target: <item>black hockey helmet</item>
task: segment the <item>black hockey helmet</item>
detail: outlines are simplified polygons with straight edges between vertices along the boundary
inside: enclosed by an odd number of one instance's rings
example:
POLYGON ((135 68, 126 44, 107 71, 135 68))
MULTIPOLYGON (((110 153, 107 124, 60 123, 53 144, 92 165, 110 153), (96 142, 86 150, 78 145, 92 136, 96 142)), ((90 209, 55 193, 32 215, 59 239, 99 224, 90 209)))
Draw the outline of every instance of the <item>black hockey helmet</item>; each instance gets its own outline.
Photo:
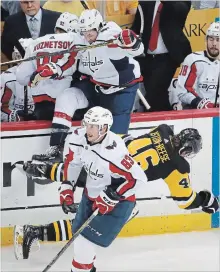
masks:
POLYGON ((178 134, 173 136, 173 143, 175 147, 176 149, 177 147, 180 156, 185 157, 191 158, 195 156, 202 148, 202 138, 197 129, 189 128, 183 130, 178 134))

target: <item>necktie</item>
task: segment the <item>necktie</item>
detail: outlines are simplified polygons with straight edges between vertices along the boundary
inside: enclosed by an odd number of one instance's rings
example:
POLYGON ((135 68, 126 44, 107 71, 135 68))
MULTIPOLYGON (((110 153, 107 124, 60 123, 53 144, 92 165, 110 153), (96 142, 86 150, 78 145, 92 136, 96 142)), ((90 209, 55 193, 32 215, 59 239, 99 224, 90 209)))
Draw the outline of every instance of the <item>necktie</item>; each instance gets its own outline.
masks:
POLYGON ((30 30, 32 38, 34 39, 38 38, 38 34, 37 19, 34 17, 30 19, 30 30))
POLYGON ((159 35, 159 25, 160 17, 160 13, 162 9, 163 5, 161 2, 160 5, 159 4, 158 8, 155 18, 151 32, 151 35, 149 45, 149 50, 153 51, 157 48, 157 44, 159 35))

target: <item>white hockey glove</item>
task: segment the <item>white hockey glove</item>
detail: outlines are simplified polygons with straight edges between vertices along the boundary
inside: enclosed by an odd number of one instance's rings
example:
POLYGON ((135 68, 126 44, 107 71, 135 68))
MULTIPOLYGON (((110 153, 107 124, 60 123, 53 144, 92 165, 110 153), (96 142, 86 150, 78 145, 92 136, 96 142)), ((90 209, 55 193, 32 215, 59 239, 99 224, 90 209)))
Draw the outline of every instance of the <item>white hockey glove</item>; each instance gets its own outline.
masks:
POLYGON ((183 110, 182 104, 183 103, 180 102, 172 104, 173 111, 174 110, 183 110))
POLYGON ((128 29, 123 29, 121 33, 119 34, 117 38, 117 42, 118 46, 124 49, 132 49, 136 50, 140 47, 141 41, 138 37, 132 30, 128 29))
POLYGON ((62 74, 62 72, 61 67, 56 64, 52 62, 49 63, 41 66, 37 68, 37 70, 31 75, 29 85, 30 87, 34 87, 38 85, 41 80, 50 79, 56 79, 56 78, 61 76, 62 74))
POLYGON ((219 204, 218 199, 217 197, 214 197, 212 193, 206 190, 202 191, 200 191, 199 194, 204 200, 201 206, 202 206, 202 210, 203 212, 211 214, 217 212, 219 208, 219 204))
POLYGON ((8 117, 8 122, 19 122, 20 121, 20 117, 18 113, 18 110, 12 110, 8 117))

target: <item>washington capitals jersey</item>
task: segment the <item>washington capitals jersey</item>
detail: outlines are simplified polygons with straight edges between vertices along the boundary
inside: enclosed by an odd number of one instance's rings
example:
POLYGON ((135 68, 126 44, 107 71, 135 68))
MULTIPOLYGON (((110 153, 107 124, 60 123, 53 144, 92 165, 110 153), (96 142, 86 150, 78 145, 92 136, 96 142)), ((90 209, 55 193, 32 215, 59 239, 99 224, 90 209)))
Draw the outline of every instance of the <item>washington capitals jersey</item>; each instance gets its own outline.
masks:
POLYGON ((137 188, 147 182, 147 178, 145 174, 138 164, 133 160, 129 154, 124 142, 121 137, 109 131, 100 143, 91 144, 87 141, 85 128, 81 128, 74 131, 70 137, 69 146, 69 153, 64 163, 65 164, 56 164, 52 167, 51 174, 51 179, 53 180, 60 181, 60 177, 64 180, 68 180, 75 183, 77 180, 80 172, 83 166, 87 173, 86 188, 89 198, 95 199, 106 186, 110 185, 121 195, 127 198, 134 195, 137 188), (61 173, 63 173, 63 177, 61 177, 61 173))
POLYGON ((213 104, 215 101, 216 95, 219 77, 220 71, 220 62, 216 58, 216 60, 209 58, 206 51, 192 53, 186 57, 181 67, 176 88, 178 95, 179 100, 184 104, 190 105, 192 101, 197 97, 204 98, 208 98, 213 104))
POLYGON ((190 168, 189 163, 175 151, 172 145, 171 139, 173 135, 173 131, 169 126, 164 124, 165 125, 160 125, 147 134, 141 136, 136 138, 128 138, 132 136, 124 135, 123 137, 126 143, 129 153, 132 157, 141 167, 144 171, 149 181, 157 180, 161 178, 165 181, 168 186, 170 190, 171 195, 176 202, 180 208, 189 208, 195 199, 197 194, 192 190, 189 178, 190 168))
MULTIPOLYGON (((92 81, 98 84, 105 84, 113 86, 121 86, 126 85, 132 82, 141 78, 140 67, 138 62, 133 58, 143 53, 144 49, 142 42, 140 46, 137 50, 129 49, 122 49, 116 45, 99 47, 84 51, 79 53, 80 60, 79 67, 79 71, 90 76, 92 81)), ((99 44, 112 39, 115 40, 116 38, 122 30, 116 23, 112 22, 108 22, 99 32, 97 39, 92 45, 99 44)), ((84 38, 84 44, 89 46, 89 44, 84 38)))
MULTIPOLYGON (((8 117, 13 110, 24 110, 25 99, 24 96, 24 89, 25 87, 21 85, 16 81, 16 77, 15 73, 16 73, 17 66, 14 66, 1 74, 1 120, 4 121, 8 121, 8 117)), ((33 99, 32 94, 29 87, 27 87, 27 103, 28 111, 33 112, 34 110, 34 103, 33 99)))
MULTIPOLYGON (((47 64, 51 62, 55 63, 60 67, 62 71, 62 75, 57 80, 61 79, 64 77, 71 77, 76 70, 77 58, 77 52, 66 53, 64 54, 59 53, 59 51, 65 50, 72 49, 78 44, 82 44, 81 36, 75 33, 64 33, 60 34, 49 34, 34 40, 27 49, 25 53, 25 58, 36 56, 42 57, 42 58, 35 60, 20 63, 17 73, 17 79, 22 85, 26 85, 29 83, 30 77, 36 70, 39 66, 47 64), (48 56, 48 53, 54 53, 58 52, 56 55, 48 56)), ((48 83, 53 79, 47 79, 48 83)))

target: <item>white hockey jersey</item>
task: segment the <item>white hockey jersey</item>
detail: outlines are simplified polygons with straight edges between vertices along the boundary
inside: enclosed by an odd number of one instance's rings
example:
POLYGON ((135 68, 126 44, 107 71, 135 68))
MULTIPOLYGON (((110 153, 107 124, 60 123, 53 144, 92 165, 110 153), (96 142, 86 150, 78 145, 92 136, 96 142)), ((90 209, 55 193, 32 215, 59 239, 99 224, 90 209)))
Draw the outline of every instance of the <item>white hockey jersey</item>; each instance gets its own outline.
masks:
MULTIPOLYGON (((1 120, 4 121, 8 121, 8 118, 10 114, 13 110, 24 110, 24 86, 20 85, 16 80, 16 72, 17 66, 14 66, 1 74, 0 76, 1 78, 0 83, 1 81, 1 120)), ((27 91, 28 97, 27 101, 28 105, 28 111, 33 112, 34 110, 34 102, 32 97, 31 92, 29 87, 27 87, 27 91)))
POLYGON ((187 56, 182 64, 177 83, 176 90, 178 93, 178 97, 180 101, 184 104, 190 105, 193 99, 197 97, 210 99, 213 104, 215 101, 216 94, 219 77, 220 71, 220 64, 219 60, 214 60, 209 58, 206 51, 202 51, 200 52, 191 53, 191 54, 187 56))
MULTIPOLYGON (((141 76, 139 63, 133 57, 143 54, 144 48, 142 42, 140 46, 137 50, 129 49, 123 49, 114 45, 112 46, 106 46, 95 48, 81 52, 79 54, 80 61, 79 66, 79 71, 90 76, 93 82, 102 85, 106 84, 113 86, 120 86, 127 85, 133 82, 140 80, 141 76)), ((98 35, 97 40, 91 45, 99 44, 104 42, 108 40, 114 39, 122 30, 116 23, 112 22, 108 22, 100 31, 98 35)), ((83 38, 85 46, 90 44, 83 38)))
MULTIPOLYGON (((80 128, 75 130, 70 137, 69 144, 69 153, 64 164, 64 173, 65 179, 72 181, 77 181, 81 168, 84 167, 87 173, 86 189, 90 198, 96 198, 106 186, 110 185, 121 195, 128 197, 134 195, 137 188, 147 182, 147 178, 144 172, 138 164, 131 158, 123 140, 117 135, 111 132, 107 133, 105 138, 99 143, 95 144, 89 144, 85 136, 86 130, 85 128, 80 128)), ((57 175, 60 176, 59 171, 57 171, 57 175)))
POLYGON ((69 87, 72 80, 72 74, 76 71, 77 61, 77 53, 75 52, 63 54, 59 54, 52 56, 48 56, 47 53, 51 53, 58 52, 64 50, 73 48, 76 44, 82 44, 82 40, 80 35, 75 33, 64 33, 60 34, 49 34, 34 40, 27 49, 25 54, 25 58, 36 56, 46 56, 40 59, 24 62, 20 64, 16 74, 18 82, 23 85, 28 85, 31 76, 36 70, 40 66, 51 62, 55 63, 60 67, 62 71, 62 75, 55 79, 46 79, 41 81, 36 87, 32 88, 32 90, 34 97, 38 96, 38 100, 40 100, 40 96, 44 96, 45 94, 52 98, 56 98, 61 91, 69 87))

